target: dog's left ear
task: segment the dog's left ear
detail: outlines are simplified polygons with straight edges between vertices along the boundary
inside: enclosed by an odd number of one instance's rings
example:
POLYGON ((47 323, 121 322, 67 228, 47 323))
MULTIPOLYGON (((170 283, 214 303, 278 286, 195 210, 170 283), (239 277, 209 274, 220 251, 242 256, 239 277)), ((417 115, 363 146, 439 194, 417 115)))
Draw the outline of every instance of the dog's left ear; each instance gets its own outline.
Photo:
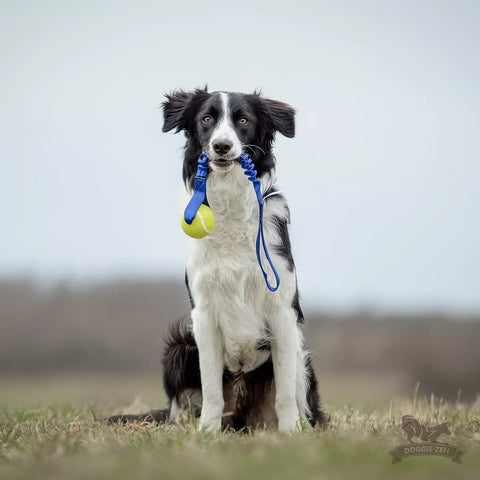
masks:
POLYGON ((278 101, 268 99, 264 99, 270 114, 274 128, 280 132, 283 135, 289 138, 293 138, 295 135, 295 110, 288 104, 278 101))

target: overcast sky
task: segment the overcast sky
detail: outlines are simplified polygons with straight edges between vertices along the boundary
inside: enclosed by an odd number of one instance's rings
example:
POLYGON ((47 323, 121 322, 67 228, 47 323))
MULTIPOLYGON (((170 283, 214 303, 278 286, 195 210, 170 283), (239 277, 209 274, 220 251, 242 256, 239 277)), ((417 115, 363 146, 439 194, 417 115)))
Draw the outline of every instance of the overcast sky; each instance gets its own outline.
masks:
POLYGON ((160 105, 163 93, 178 87, 189 89, 208 84, 211 90, 251 91, 261 87, 266 96, 289 103, 297 109, 297 135, 295 139, 277 138, 278 182, 290 202, 292 213, 291 231, 301 293, 308 304, 343 309, 361 305, 408 309, 441 308, 458 311, 480 310, 480 132, 480 28, 480 1, 341 1, 253 2, 39 1, 3 0, 0 5, 0 276, 32 275, 40 279, 68 278, 81 281, 119 275, 183 275, 185 256, 184 235, 179 226, 178 198, 182 187, 181 162, 182 135, 163 134, 160 105))

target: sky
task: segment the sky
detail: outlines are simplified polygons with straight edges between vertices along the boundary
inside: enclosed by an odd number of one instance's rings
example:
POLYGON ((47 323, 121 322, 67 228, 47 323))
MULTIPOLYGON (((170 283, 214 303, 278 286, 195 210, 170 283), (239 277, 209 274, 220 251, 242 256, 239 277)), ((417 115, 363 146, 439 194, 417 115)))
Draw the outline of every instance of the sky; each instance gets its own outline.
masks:
POLYGON ((207 84, 210 90, 250 92, 260 87, 266 97, 287 102, 297 109, 296 138, 276 138, 278 184, 288 197, 292 214, 291 234, 300 290, 306 304, 332 309, 364 307, 409 310, 434 309, 456 312, 480 312, 480 132, 480 56, 479 1, 283 1, 195 2, 3 0, 0 5, 0 278, 30 276, 46 283, 60 279, 83 282, 119 276, 183 276, 186 252, 184 235, 179 226, 183 135, 163 134, 160 105, 164 93, 177 88, 192 89, 207 84))

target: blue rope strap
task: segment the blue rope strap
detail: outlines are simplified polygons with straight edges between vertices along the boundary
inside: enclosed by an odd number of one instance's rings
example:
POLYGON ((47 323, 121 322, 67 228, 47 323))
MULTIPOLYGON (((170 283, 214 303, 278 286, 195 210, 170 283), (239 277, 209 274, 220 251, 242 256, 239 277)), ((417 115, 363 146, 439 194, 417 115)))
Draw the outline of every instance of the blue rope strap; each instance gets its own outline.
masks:
MULTIPOLYGON (((237 160, 245 171, 244 173, 252 183, 256 194, 259 206, 259 225, 256 242, 256 256, 264 277, 267 286, 270 291, 275 292, 279 287, 280 281, 279 276, 273 264, 268 251, 264 235, 263 226, 263 217, 264 199, 261 193, 261 181, 256 177, 257 173, 254 163, 248 154, 243 151, 241 155, 237 160), (276 287, 271 286, 268 280, 268 276, 261 262, 260 249, 263 246, 264 253, 276 279, 276 287)), ((204 201, 206 197, 206 190, 207 168, 208 158, 203 150, 198 160, 198 166, 194 184, 194 192, 192 197, 184 212, 184 216, 186 223, 191 224, 200 206, 204 201)))
POLYGON ((274 292, 278 289, 280 282, 279 276, 269 255, 265 240, 263 228, 263 214, 264 200, 261 193, 261 184, 260 180, 256 178, 257 172, 252 160, 243 150, 241 156, 237 159, 242 167, 245 171, 244 173, 252 183, 254 187, 259 205, 259 225, 256 243, 256 253, 258 262, 261 269, 267 286, 270 291, 274 292), (268 262, 274 274, 276 281, 276 286, 272 287, 268 280, 268 276, 262 264, 260 254, 260 247, 262 246, 268 262))

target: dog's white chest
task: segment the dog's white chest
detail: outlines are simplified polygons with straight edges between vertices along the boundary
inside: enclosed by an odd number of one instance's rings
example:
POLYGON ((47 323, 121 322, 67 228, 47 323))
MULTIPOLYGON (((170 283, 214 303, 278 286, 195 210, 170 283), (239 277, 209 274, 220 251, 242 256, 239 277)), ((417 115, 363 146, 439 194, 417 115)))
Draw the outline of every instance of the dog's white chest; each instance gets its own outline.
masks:
POLYGON ((266 336, 265 309, 265 285, 256 258, 255 245, 258 228, 258 204, 253 186, 243 174, 240 165, 226 175, 210 175, 207 185, 207 197, 211 208, 215 215, 215 228, 209 236, 200 240, 189 240, 189 254, 187 267, 191 291, 196 305, 201 305, 202 310, 206 310, 211 320, 217 323, 223 337, 225 365, 232 371, 249 371, 265 361, 270 352, 257 349, 266 336))

